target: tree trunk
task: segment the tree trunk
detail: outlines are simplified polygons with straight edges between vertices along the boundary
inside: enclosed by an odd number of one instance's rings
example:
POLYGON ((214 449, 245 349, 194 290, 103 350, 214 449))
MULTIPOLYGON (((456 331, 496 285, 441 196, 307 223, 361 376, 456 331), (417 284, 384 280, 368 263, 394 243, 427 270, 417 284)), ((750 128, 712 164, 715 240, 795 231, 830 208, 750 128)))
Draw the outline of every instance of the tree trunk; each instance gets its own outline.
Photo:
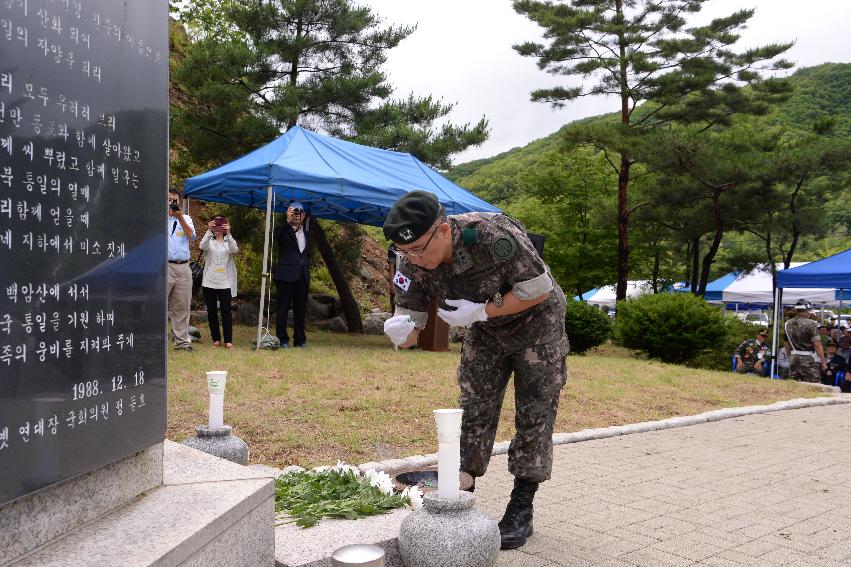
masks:
POLYGON ((691 259, 691 251, 692 245, 691 241, 687 241, 686 246, 685 259, 684 266, 684 270, 683 280, 691 283, 692 277, 692 271, 690 267, 691 259))
POLYGON ((690 285, 691 291, 693 295, 698 295, 699 256, 700 244, 700 237, 695 237, 691 246, 692 250, 691 262, 692 266, 691 268, 690 285))
POLYGON ((768 265, 770 268, 772 276, 772 287, 776 289, 776 264, 773 258, 772 247, 772 233, 769 227, 766 234, 765 243, 768 265))
POLYGON ((655 251, 654 259, 654 263, 652 271, 652 285, 654 294, 659 294, 659 283, 660 261, 660 254, 659 245, 657 244, 655 251))
POLYGON ((705 294, 711 267, 720 245, 724 231, 720 200, 721 194, 724 189, 722 188, 714 191, 712 200, 713 210, 713 216, 715 228, 715 232, 712 243, 709 249, 703 259, 698 295, 702 298, 705 294))
POLYGON ((618 248, 617 279, 616 300, 626 300, 627 292, 629 249, 628 224, 629 220, 628 199, 628 186, 631 163, 626 156, 622 154, 618 180, 618 248))
POLYGON ((784 259, 784 269, 789 269, 801 232, 797 214, 797 204, 796 200, 807 175, 803 175, 799 180, 790 198, 789 206, 791 214, 793 227, 792 241, 789 250, 784 259))
POLYGON ((316 242, 340 298, 349 333, 363 333, 363 325, 359 308, 346 278, 327 239, 323 229, 317 219, 311 219, 310 230, 311 238, 316 242))
MULTIPOLYGON (((618 178, 618 254, 617 277, 616 300, 624 300, 627 296, 629 256, 628 223, 629 219, 628 196, 629 173, 631 165, 627 155, 621 153, 621 160, 618 178)), ((629 109, 630 93, 627 77, 627 59, 625 34, 622 30, 618 35, 619 61, 619 86, 621 101, 621 124, 628 128, 630 121, 630 113, 629 109)), ((616 0, 615 4, 617 21, 622 21, 623 15, 623 0, 616 0)))

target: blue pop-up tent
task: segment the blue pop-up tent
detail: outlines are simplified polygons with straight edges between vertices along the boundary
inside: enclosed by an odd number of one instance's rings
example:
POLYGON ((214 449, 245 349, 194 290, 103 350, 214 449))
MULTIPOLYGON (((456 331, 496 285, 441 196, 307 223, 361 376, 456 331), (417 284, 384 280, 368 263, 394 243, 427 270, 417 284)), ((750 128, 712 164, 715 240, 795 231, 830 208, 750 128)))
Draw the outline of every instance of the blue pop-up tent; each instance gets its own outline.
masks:
MULTIPOLYGON (((723 301, 723 293, 737 278, 740 272, 732 272, 707 283, 706 289, 703 298, 707 301, 715 303, 719 303, 723 301)), ((690 285, 684 284, 682 285, 676 285, 672 287, 672 291, 682 293, 692 293, 690 285)))
POLYGON ((435 193, 449 214, 476 211, 501 212, 498 208, 470 193, 439 174, 410 154, 368 147, 326 136, 296 126, 265 146, 218 168, 186 180, 184 190, 186 196, 194 199, 261 208, 266 208, 270 187, 272 191, 272 210, 284 212, 291 201, 302 202, 312 217, 378 226, 382 225, 393 203, 404 194, 416 188, 435 193))
MULTIPOLYGON (((851 289, 851 249, 830 256, 801 266, 778 272, 777 277, 777 288, 775 292, 775 304, 780 305, 784 288, 837 288, 836 295, 841 307, 847 289, 851 289)), ((779 309, 775 309, 774 318, 774 351, 777 347, 779 309)))
MULTIPOLYGON (((468 212, 502 212, 498 208, 477 197, 445 178, 410 154, 372 148, 314 133, 299 126, 295 126, 265 146, 218 168, 186 180, 183 193, 189 198, 266 209, 263 273, 268 273, 271 212, 285 212, 290 202, 300 201, 312 217, 382 226, 394 202, 407 192, 418 189, 434 193, 449 214, 468 212)), ((266 276, 261 281, 261 300, 257 342, 259 347, 265 297, 266 276)))
POLYGON ((851 289, 851 249, 829 257, 787 270, 782 271, 777 273, 777 288, 826 288, 851 289))

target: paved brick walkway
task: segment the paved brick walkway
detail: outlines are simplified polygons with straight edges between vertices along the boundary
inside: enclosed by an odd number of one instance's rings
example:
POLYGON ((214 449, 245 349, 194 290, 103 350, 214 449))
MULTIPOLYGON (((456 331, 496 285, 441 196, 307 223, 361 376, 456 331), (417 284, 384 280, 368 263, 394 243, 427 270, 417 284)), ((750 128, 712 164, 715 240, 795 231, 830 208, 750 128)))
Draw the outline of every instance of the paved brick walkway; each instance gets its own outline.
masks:
MULTIPOLYGON (((592 566, 708 566, 851 565, 851 405, 837 405, 748 416, 682 428, 637 434, 555 447, 554 479, 541 486, 535 501, 535 533, 522 549, 500 553, 499 567, 592 566)), ((505 456, 493 457, 488 474, 477 483, 477 507, 499 518, 504 510, 512 482, 505 456)))

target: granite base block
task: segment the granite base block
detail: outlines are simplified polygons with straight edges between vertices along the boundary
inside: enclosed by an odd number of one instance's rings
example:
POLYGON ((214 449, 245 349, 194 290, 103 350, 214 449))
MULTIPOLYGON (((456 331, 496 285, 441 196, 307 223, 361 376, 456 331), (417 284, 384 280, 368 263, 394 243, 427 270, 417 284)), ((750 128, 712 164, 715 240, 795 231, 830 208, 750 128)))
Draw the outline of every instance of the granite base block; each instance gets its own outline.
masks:
POLYGON ((11 502, 0 509, 0 566, 13 561, 45 545, 66 533, 94 520, 131 501, 139 495, 160 485, 163 477, 163 444, 158 444, 145 450, 87 473, 11 502))
POLYGON ((162 484, 112 512, 80 528, 72 534, 34 552, 12 564, 16 567, 95 567, 119 565, 148 566, 241 566, 255 565, 271 567, 274 563, 274 485, 271 478, 260 472, 166 441, 163 447, 162 484))
POLYGON ((241 567, 270 566, 274 564, 274 529, 258 529, 258 526, 268 525, 269 518, 274 517, 274 499, 268 499, 247 514, 229 529, 181 564, 181 567, 208 567, 212 565, 219 565, 231 567, 241 567))

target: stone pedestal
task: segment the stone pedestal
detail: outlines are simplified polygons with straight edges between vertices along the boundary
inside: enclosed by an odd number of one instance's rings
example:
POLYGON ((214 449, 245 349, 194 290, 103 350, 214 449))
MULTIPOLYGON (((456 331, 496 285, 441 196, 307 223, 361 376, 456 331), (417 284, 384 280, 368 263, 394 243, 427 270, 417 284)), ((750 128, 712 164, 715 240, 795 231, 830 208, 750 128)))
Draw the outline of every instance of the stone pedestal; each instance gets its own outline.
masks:
POLYGON ((118 565, 149 566, 213 566, 246 567, 274 565, 274 483, 267 473, 232 463, 169 441, 126 459, 16 501, 0 509, 0 564, 18 567, 104 567, 118 565))
POLYGON ((398 538, 398 547, 405 567, 490 567, 495 565, 500 547, 500 537, 498 527, 490 516, 473 508, 475 499, 473 493, 461 492, 458 498, 448 499, 440 498, 436 492, 424 493, 424 508, 413 513, 402 522, 398 538))
POLYGON ((248 448, 245 442, 232 434, 232 427, 227 425, 217 428, 212 428, 202 425, 196 427, 196 436, 185 440, 181 443, 197 450, 246 466, 248 462, 248 448))

